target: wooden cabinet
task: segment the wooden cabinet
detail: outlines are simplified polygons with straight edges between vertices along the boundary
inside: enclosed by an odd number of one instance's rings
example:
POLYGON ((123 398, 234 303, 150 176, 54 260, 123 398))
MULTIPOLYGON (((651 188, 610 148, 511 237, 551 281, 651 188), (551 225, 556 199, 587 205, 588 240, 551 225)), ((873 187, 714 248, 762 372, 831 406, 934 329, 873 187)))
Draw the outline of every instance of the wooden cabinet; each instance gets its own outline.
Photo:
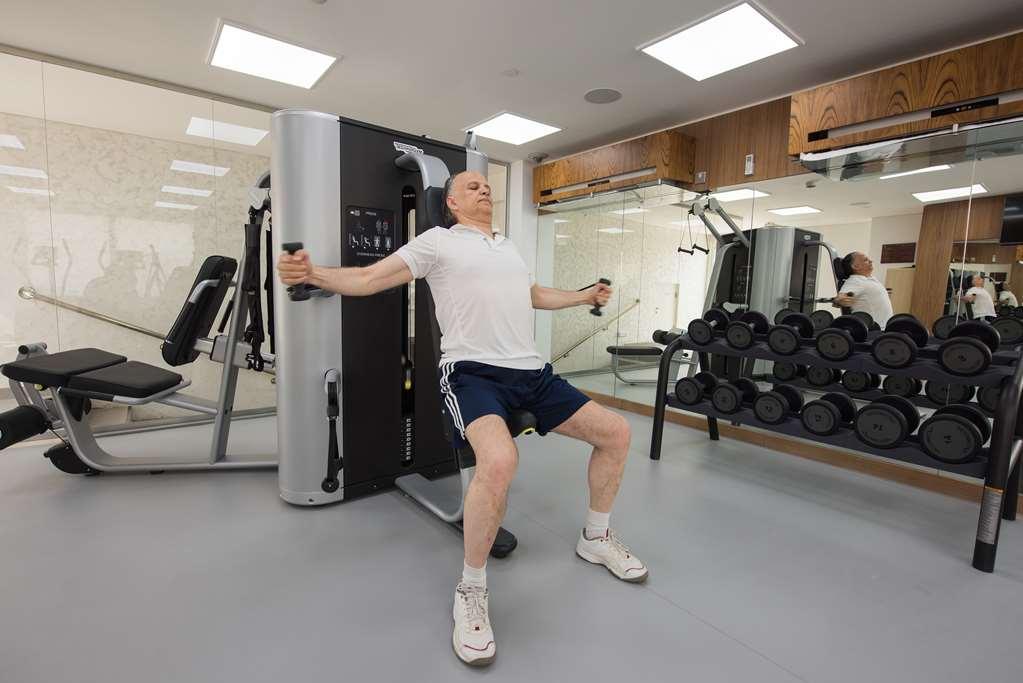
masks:
POLYGON ((976 108, 960 109, 957 105, 1023 88, 1023 32, 956 50, 797 93, 792 96, 788 140, 788 154, 795 155, 900 137, 948 127, 955 123, 970 123, 1007 117, 1023 112, 1023 101, 999 104, 995 100, 978 102, 976 108), (843 127, 876 122, 875 126, 862 126, 865 130, 841 131, 843 127), (913 120, 900 121, 887 119, 916 113, 923 114, 913 120))
POLYGON ((540 204, 661 180, 688 185, 693 182, 694 139, 676 131, 665 131, 578 154, 538 166, 534 171, 533 199, 535 203, 540 204))

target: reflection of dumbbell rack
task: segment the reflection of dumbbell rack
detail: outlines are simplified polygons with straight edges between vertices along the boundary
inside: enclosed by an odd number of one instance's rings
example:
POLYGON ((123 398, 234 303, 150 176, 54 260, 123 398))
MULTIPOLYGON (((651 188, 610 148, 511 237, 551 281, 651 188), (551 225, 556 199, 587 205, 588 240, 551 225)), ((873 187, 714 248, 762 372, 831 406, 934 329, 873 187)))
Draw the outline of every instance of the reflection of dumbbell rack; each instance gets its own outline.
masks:
MULTIPOLYGON (((808 382, 804 379, 786 380, 787 385, 812 391, 827 392, 839 392, 847 394, 850 398, 860 401, 875 401, 883 396, 890 395, 879 389, 853 392, 840 383, 835 383, 824 385, 815 385, 808 382)), ((907 397, 916 407, 927 409, 935 409, 947 404, 933 401, 922 393, 907 397)), ((993 417, 994 411, 988 409, 974 400, 962 402, 958 400, 956 403, 975 407, 989 417, 993 417)))
POLYGON ((910 366, 897 369, 883 366, 860 347, 849 357, 839 361, 827 360, 809 345, 789 355, 777 354, 769 348, 761 335, 746 349, 736 349, 718 335, 702 345, 693 342, 686 333, 672 339, 670 335, 665 339, 668 343, 662 354, 656 395, 660 397, 655 406, 650 455, 651 459, 659 460, 666 408, 671 407, 707 416, 710 439, 718 439, 717 420, 724 419, 735 424, 745 424, 846 449, 983 479, 985 484, 973 562, 975 568, 988 572, 993 571, 1001 518, 1015 520, 1020 480, 1019 454, 1023 449, 1023 439, 1015 436, 1016 423, 1023 399, 1023 363, 1019 363, 1019 355, 1012 355, 1001 349, 993 355, 993 362, 981 373, 967 377, 947 372, 930 354, 924 353, 910 366), (707 359, 710 354, 810 366, 817 366, 885 375, 898 375, 947 384, 968 384, 978 387, 1003 387, 995 413, 990 445, 970 462, 954 464, 935 461, 921 449, 914 435, 895 447, 874 448, 858 439, 851 428, 845 427, 826 437, 808 432, 797 417, 789 417, 776 424, 763 423, 748 406, 727 414, 718 410, 707 400, 695 405, 683 405, 669 390, 669 366, 672 356, 681 349, 697 352, 702 370, 708 368, 707 359))

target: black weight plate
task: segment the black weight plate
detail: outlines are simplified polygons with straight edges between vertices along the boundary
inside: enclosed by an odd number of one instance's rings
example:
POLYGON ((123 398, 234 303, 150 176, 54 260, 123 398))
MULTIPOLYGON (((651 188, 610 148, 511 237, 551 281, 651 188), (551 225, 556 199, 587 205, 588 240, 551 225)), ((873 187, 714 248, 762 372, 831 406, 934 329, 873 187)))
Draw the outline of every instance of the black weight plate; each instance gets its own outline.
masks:
POLYGON ((894 368, 902 368, 910 366, 916 360, 918 346, 912 338, 906 334, 899 332, 892 332, 886 331, 877 337, 871 347, 871 353, 877 362, 887 367, 894 368))
MULTIPOLYGON (((954 337, 945 341, 939 349, 938 356, 939 364, 950 373, 958 375, 973 375, 983 372, 990 364, 992 357, 990 348, 983 342, 973 337, 954 337)), ((983 323, 978 323, 990 329, 994 333, 992 328, 983 323)))
POLYGON ((842 385, 849 391, 855 393, 863 392, 870 389, 871 379, 867 373, 859 371, 846 371, 843 375, 841 381, 842 385))
POLYGON ((1013 344, 1017 343, 1023 339, 1023 320, 1015 317, 1000 317, 990 324, 999 333, 1002 343, 1007 344, 1013 344))
POLYGON ((1005 305, 997 307, 997 316, 1009 316, 1013 314, 1014 310, 1012 306, 1005 305))
POLYGON ((844 394, 834 392, 823 395, 820 400, 828 402, 835 406, 838 410, 842 422, 847 423, 852 422, 856 413, 856 405, 851 398, 844 394))
POLYGON ((752 346, 755 341, 754 333, 749 324, 744 321, 732 321, 728 326, 726 330, 725 337, 728 344, 732 347, 741 350, 747 349, 752 346))
POLYGON ((982 436, 976 426, 967 419, 957 415, 935 415, 924 422, 919 431, 919 440, 924 450, 930 457, 945 463, 955 464, 968 462, 974 459, 981 449, 983 444, 982 436))
POLYGON ((819 333, 816 340, 816 347, 819 353, 824 357, 833 361, 841 361, 846 359, 851 356, 854 350, 854 340, 848 332, 842 329, 828 328, 819 333))
POLYGON ((910 401, 904 397, 892 396, 883 396, 874 401, 875 404, 889 405, 900 411, 906 420, 909 434, 911 433, 920 425, 920 418, 919 413, 915 405, 910 401))
POLYGON ((695 379, 686 377, 681 379, 676 383, 674 391, 676 397, 683 405, 694 405, 700 403, 704 397, 704 386, 695 379))
POLYGON ((925 388, 925 394, 928 399, 934 403, 941 405, 948 403, 949 391, 950 384, 933 381, 928 381, 925 388))
POLYGON ((943 340, 948 338, 951 331, 959 322, 959 318, 954 315, 946 315, 937 319, 932 326, 932 332, 935 337, 943 340))
POLYGON ((784 382, 790 381, 796 378, 800 375, 800 367, 793 363, 777 361, 773 363, 772 374, 777 380, 784 382))
POLYGON ((829 327, 834 320, 834 315, 829 311, 822 309, 813 312, 809 315, 815 330, 821 330, 829 327))
POLYGON ((815 331, 814 324, 808 315, 798 312, 793 312, 787 314, 782 320, 781 324, 796 327, 799 335, 806 338, 812 337, 815 331))
POLYGON ((854 426, 858 438, 869 445, 878 448, 891 448, 903 442, 910 432, 904 415, 895 407, 879 403, 872 403, 860 409, 857 414, 854 426))
POLYGON ((753 410, 758 419, 769 424, 777 424, 783 421, 789 412, 787 402, 781 394, 773 391, 769 391, 758 395, 753 403, 753 410))
POLYGON ((811 366, 807 368, 806 374, 807 382, 814 386, 821 387, 829 385, 838 381, 840 373, 834 369, 815 366, 811 366))
POLYGON ((980 341, 992 351, 996 351, 1001 342, 1001 338, 998 330, 991 325, 982 321, 974 320, 960 323, 953 328, 949 334, 949 339, 964 337, 974 338, 980 341))
POLYGON ((848 331, 855 342, 862 342, 866 340, 868 335, 869 327, 861 318, 867 314, 863 313, 858 315, 856 314, 840 316, 834 320, 831 327, 848 331))
POLYGON ((728 414, 736 412, 741 408, 742 399, 742 395, 739 389, 730 383, 721 383, 711 392, 711 400, 714 408, 720 412, 728 414))
POLYGON ((886 325, 885 332, 901 333, 906 335, 913 341, 916 346, 921 347, 925 346, 928 342, 929 336, 928 330, 914 318, 910 317, 904 317, 898 319, 892 320, 886 325))
POLYGON ((718 330, 723 330, 727 325, 731 318, 727 311, 721 308, 711 308, 706 311, 703 316, 703 319, 708 322, 712 322, 716 323, 715 328, 718 330))
POLYGON ((856 318, 862 321, 868 330, 875 324, 873 317, 868 313, 863 311, 852 312, 851 316, 856 318))
POLYGON ((834 434, 838 429, 842 422, 839 411, 832 403, 821 400, 816 400, 808 403, 804 406, 801 415, 802 424, 808 431, 816 435, 823 436, 834 434))
POLYGON ((957 415, 968 420, 976 426, 982 437, 982 443, 986 442, 991 437, 992 431, 992 426, 988 419, 981 410, 971 405, 958 404, 941 407, 932 414, 937 415, 957 415))
POLYGON ((898 313, 889 318, 886 328, 887 330, 892 323, 892 322, 905 319, 915 320, 919 325, 919 321, 914 315, 907 313, 898 313))
POLYGON ((740 378, 731 383, 742 392, 742 400, 745 402, 751 402, 760 390, 754 381, 748 378, 740 378))
POLYGON ((973 397, 975 393, 975 389, 972 385, 956 384, 952 384, 948 386, 948 404, 960 404, 969 402, 973 397))
POLYGON ((772 391, 782 396, 787 401, 788 407, 791 412, 799 412, 803 404, 803 397, 801 392, 794 387, 783 384, 774 384, 772 391))
POLYGON ((993 413, 996 411, 1001 391, 1001 386, 996 387, 984 387, 979 390, 977 398, 979 404, 983 409, 993 413))
POLYGON ((762 334, 766 333, 770 325, 769 321, 766 315, 758 311, 747 311, 740 319, 744 322, 750 324, 756 334, 762 334))
POLYGON ((1016 306, 1014 310, 1014 315, 1018 317, 1023 317, 1023 306, 1016 306))
POLYGON ((910 377, 890 375, 885 378, 882 388, 886 394, 907 397, 918 395, 921 387, 920 380, 910 377))
POLYGON ((711 343, 714 338, 714 329, 705 320, 697 319, 690 322, 687 329, 690 340, 695 344, 700 345, 705 345, 711 343))
POLYGON ((780 355, 790 355, 796 352, 800 347, 800 337, 792 327, 785 325, 774 326, 768 333, 767 340, 769 348, 774 352, 780 355))
POLYGON ((785 308, 778 311, 774 316, 773 321, 776 325, 780 324, 784 317, 794 311, 790 309, 785 308))

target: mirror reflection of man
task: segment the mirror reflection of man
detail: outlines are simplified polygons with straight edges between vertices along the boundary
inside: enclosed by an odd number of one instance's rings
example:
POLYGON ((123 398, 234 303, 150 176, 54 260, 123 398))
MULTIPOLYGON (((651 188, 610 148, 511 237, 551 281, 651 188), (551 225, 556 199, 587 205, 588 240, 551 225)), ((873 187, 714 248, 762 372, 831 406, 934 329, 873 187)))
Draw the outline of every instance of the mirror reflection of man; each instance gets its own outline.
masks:
POLYGON ((893 314, 893 310, 890 298, 884 285, 873 276, 873 261, 862 252, 851 252, 842 259, 843 275, 847 278, 841 285, 841 290, 833 300, 833 306, 841 308, 849 308, 854 312, 867 312, 882 329, 893 314))
POLYGON ((1015 308, 1019 305, 1017 298, 1009 288, 1010 284, 1007 282, 998 282, 995 286, 997 297, 997 302, 999 306, 1008 306, 1015 308))
POLYGON ((985 276, 979 274, 972 276, 972 285, 960 299, 971 304, 974 319, 985 319, 990 321, 996 317, 996 313, 992 296, 985 287, 985 276))

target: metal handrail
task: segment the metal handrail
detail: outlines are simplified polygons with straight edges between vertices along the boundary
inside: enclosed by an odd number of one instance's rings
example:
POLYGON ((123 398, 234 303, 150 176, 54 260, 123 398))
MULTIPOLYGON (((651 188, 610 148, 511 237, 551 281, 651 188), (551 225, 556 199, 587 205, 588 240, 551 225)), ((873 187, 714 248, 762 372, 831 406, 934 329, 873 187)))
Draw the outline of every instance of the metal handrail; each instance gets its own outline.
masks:
POLYGON ((597 328, 592 332, 580 339, 566 350, 551 361, 551 365, 566 357, 574 350, 590 339, 594 337, 598 334, 608 329, 611 325, 629 312, 634 308, 639 305, 641 299, 636 299, 633 303, 615 317, 610 319, 602 326, 597 328))
POLYGON ((25 286, 18 289, 18 296, 26 300, 37 300, 57 306, 96 319, 162 340, 166 338, 164 334, 100 313, 65 302, 39 293, 32 286, 25 286))

